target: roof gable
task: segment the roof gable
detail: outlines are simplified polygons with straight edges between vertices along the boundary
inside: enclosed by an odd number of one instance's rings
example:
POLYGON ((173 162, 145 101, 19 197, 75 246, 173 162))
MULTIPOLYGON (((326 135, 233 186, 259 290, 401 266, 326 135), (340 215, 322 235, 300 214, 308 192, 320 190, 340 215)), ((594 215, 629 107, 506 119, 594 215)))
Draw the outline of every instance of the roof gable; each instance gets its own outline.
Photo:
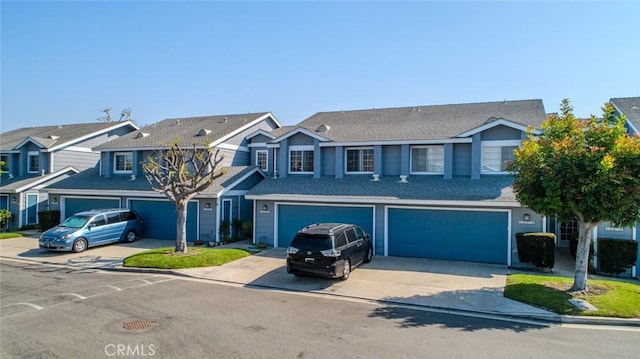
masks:
POLYGON ((635 133, 640 133, 640 97, 629 97, 625 98, 611 98, 610 102, 616 109, 620 113, 626 115, 627 121, 633 129, 635 133))
MULTIPOLYGON (((495 118, 491 117, 484 124, 468 131, 459 134, 455 137, 468 137, 473 135, 487 130, 493 128, 500 126, 504 126, 509 127, 523 132, 527 132, 528 126, 506 120, 502 118, 495 118)), ((541 134, 540 130, 533 129, 533 134, 541 134)))

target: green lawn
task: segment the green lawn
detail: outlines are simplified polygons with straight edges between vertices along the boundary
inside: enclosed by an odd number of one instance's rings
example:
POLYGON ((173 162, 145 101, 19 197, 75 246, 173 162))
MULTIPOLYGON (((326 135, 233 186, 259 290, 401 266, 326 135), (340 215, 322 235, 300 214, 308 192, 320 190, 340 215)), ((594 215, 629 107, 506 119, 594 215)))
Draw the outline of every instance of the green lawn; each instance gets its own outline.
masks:
POLYGON ((250 252, 240 249, 189 248, 187 254, 176 254, 173 247, 164 247, 139 253, 125 258, 123 262, 124 267, 156 268, 163 269, 175 269, 201 267, 217 266, 242 258, 251 254, 250 252))
POLYGON ((560 314, 630 318, 640 318, 640 284, 613 280, 588 280, 587 285, 590 294, 584 295, 571 295, 566 291, 573 285, 573 278, 544 275, 512 274, 507 277, 507 283, 504 293, 505 297, 546 309, 560 314), (584 299, 597 308, 597 311, 581 311, 569 304, 568 299, 584 299))
POLYGON ((16 238, 23 237, 23 235, 21 233, 17 232, 3 232, 1 233, 0 234, 0 240, 5 239, 16 238))

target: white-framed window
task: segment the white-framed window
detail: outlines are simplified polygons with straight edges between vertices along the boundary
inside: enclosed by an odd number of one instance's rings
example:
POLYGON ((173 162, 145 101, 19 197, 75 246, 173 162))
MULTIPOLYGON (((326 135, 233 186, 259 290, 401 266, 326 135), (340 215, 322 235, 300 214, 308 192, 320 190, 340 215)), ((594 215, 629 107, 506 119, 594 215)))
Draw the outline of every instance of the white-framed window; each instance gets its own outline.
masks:
POLYGON ((4 173, 9 173, 9 155, 3 154, 4 155, 0 155, 0 170, 4 173))
POLYGON ((506 141, 482 141, 482 173, 487 174, 501 174, 508 173, 506 168, 509 163, 513 161, 514 157, 514 150, 520 146, 521 142, 520 140, 510 140, 506 141))
POLYGON ((40 159, 40 155, 38 151, 29 151, 28 154, 28 172, 31 173, 38 173, 40 169, 40 163, 39 165, 40 159))
POLYGON ((256 153, 256 166, 260 168, 263 171, 268 171, 268 151, 266 150, 257 150, 256 153))
POLYGON ((411 174, 444 174, 444 145, 429 145, 427 146, 412 146, 410 156, 411 170, 411 174))
POLYGON ((114 158, 114 173, 131 173, 133 170, 133 157, 131 152, 124 152, 120 153, 115 153, 114 158))
POLYGON ((364 147, 362 148, 347 148, 345 152, 346 160, 345 162, 346 166, 346 173, 374 173, 374 149, 369 147, 364 147))
POLYGON ((291 146, 289 149, 289 173, 304 174, 309 174, 313 173, 314 169, 314 146, 291 146))

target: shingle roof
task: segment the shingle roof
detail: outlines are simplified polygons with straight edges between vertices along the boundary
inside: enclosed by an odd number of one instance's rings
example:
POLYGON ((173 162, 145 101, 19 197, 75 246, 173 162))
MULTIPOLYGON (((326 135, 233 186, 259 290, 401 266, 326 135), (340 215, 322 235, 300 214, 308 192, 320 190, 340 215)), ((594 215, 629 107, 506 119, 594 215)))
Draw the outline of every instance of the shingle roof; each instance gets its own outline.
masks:
POLYGON ((611 98, 610 101, 616 107, 625 115, 630 122, 634 124, 637 129, 640 129, 640 97, 629 97, 625 98, 611 98))
MULTIPOLYGON (((53 190, 50 192, 60 192, 57 190, 97 191, 117 195, 124 191, 133 191, 154 193, 149 184, 144 176, 138 176, 133 180, 128 176, 114 176, 108 177, 100 176, 98 168, 91 168, 47 187, 45 190, 53 190)), ((224 168, 225 173, 214 182, 203 194, 217 194, 231 184, 255 168, 254 166, 234 166, 224 168)))
POLYGON ((492 201, 517 203, 511 187, 514 179, 510 176, 489 176, 478 179, 462 178, 445 179, 440 176, 410 176, 407 183, 399 183, 399 177, 395 176, 380 177, 380 181, 372 181, 371 177, 365 176, 346 177, 342 179, 336 179, 332 176, 319 178, 301 177, 290 176, 285 178, 267 178, 250 190, 246 197, 250 199, 268 198, 277 200, 279 197, 290 200, 297 195, 302 200, 309 200, 309 197, 343 200, 347 199, 368 202, 375 201, 413 200, 454 201, 492 201))
POLYGON ((98 122, 94 123, 87 123, 49 126, 29 127, 21 128, 13 130, 0 134, 0 151, 9 151, 29 137, 48 148, 69 142, 96 132, 123 125, 124 122, 98 122))
POLYGON ((411 140, 426 140, 451 138, 466 131, 476 128, 496 118, 501 118, 525 126, 529 125, 538 128, 546 117, 542 101, 538 99, 534 100, 509 101, 410 107, 329 112, 318 112, 297 125, 315 132, 322 125, 328 126, 329 130, 318 134, 335 142, 411 140))
POLYGON ((149 149, 167 147, 178 138, 181 146, 190 146, 194 144, 203 144, 207 142, 213 142, 223 137, 261 117, 271 113, 263 112, 261 113, 254 113, 227 115, 223 115, 167 119, 147 126, 109 142, 95 147, 96 150, 115 149, 149 149))
POLYGON ((54 172, 43 175, 15 176, 11 176, 8 174, 2 174, 0 177, 0 190, 3 192, 17 192, 26 190, 38 185, 45 185, 49 183, 55 183, 55 181, 63 180, 73 175, 78 171, 69 166, 54 172))

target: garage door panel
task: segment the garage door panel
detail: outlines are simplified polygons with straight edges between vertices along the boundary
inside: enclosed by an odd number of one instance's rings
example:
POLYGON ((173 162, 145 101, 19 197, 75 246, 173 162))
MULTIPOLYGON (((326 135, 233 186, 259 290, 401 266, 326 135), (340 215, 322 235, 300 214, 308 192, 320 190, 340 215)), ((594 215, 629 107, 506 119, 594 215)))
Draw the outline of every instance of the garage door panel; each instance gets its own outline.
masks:
MULTIPOLYGON (((156 239, 175 240, 177 228, 175 205, 169 201, 131 200, 129 203, 130 208, 135 210, 139 214, 143 221, 144 237, 156 239)), ((187 208, 186 235, 187 241, 192 241, 197 239, 197 202, 189 202, 187 208)))
POLYGON ((120 200, 117 198, 64 198, 64 213, 65 219, 77 213, 94 209, 113 208, 120 208, 120 200))
POLYGON ((508 214, 504 212, 431 210, 396 208, 390 208, 388 212, 388 251, 389 255, 493 263, 507 264, 508 231, 508 214))
POLYGON ((288 246, 299 229, 314 223, 350 223, 358 225, 364 229, 369 234, 373 233, 373 207, 353 207, 331 206, 312 206, 290 205, 278 205, 278 247, 284 247, 288 246))

